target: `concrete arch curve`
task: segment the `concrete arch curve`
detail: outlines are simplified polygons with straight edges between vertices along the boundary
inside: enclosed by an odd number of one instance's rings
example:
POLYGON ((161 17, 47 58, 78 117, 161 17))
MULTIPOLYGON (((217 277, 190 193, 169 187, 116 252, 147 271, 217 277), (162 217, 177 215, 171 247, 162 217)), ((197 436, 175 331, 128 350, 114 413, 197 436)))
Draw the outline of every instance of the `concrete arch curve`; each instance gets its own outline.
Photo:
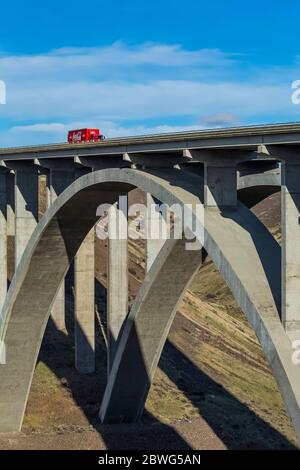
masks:
MULTIPOLYGON (((36 228, 24 253, 10 288, 1 315, 1 338, 7 344, 7 365, 0 368, 0 431, 15 431, 20 430, 39 349, 53 300, 63 277, 86 234, 97 220, 96 209, 101 202, 115 202, 119 194, 137 187, 152 194, 166 204, 201 204, 203 190, 197 177, 177 170, 172 170, 148 173, 131 169, 111 169, 97 171, 81 177, 61 194, 47 212, 36 228)), ((280 303, 280 249, 277 243, 265 228, 247 208, 240 203, 235 211, 221 211, 209 210, 205 212, 205 226, 204 247, 216 264, 236 299, 252 325, 270 363, 299 438, 300 434, 300 379, 297 367, 291 361, 291 344, 281 324, 277 307, 280 303)), ((137 328, 136 321, 147 313, 146 305, 154 283, 170 264, 174 250, 183 253, 180 244, 168 241, 149 273, 133 307, 121 339, 123 346, 119 348, 101 410, 102 417, 109 416, 110 405, 109 394, 115 390, 113 382, 123 367, 122 359, 124 351, 130 349, 129 332, 130 324, 137 328)), ((183 294, 200 259, 181 277, 178 288, 165 315, 169 318, 153 339, 154 343, 149 357, 144 356, 144 360, 155 368, 177 303, 183 294)), ((145 354, 150 331, 145 331, 138 336, 145 354)), ((128 377, 128 383, 132 391, 137 384, 128 377)), ((181 257, 187 265, 188 254, 181 257)))
POLYGON ((279 172, 275 172, 270 172, 255 173, 241 176, 238 179, 238 197, 240 201, 248 207, 252 207, 261 201, 265 199, 275 193, 280 191, 281 185, 281 176, 279 172))

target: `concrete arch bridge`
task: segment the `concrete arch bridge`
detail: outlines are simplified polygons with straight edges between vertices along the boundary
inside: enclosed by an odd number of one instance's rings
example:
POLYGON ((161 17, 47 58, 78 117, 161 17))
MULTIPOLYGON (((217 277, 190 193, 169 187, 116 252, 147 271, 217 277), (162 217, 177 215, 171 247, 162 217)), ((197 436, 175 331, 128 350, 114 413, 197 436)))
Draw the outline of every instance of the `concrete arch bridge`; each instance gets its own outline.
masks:
MULTIPOLYGON (((0 432, 19 431, 21 427, 34 370, 45 328, 50 314, 59 328, 64 329, 64 296, 63 281, 71 262, 75 259, 76 366, 82 373, 94 370, 94 307, 93 228, 98 219, 97 210, 99 204, 115 204, 120 194, 126 196, 130 190, 137 187, 145 192, 149 210, 146 215, 147 223, 151 223, 151 204, 155 199, 169 205, 189 206, 192 223, 205 223, 198 250, 186 250, 186 239, 146 240, 147 266, 145 280, 128 314, 127 307, 127 239, 109 239, 108 258, 108 319, 109 341, 108 382, 100 410, 101 421, 111 423, 136 421, 142 413, 149 388, 178 305, 203 259, 203 249, 211 257, 252 326, 270 364, 300 442, 300 367, 295 360, 294 340, 300 339, 300 239, 299 216, 300 194, 300 125, 275 125, 115 139, 100 143, 73 145, 64 144, 35 147, 0 149, 0 290, 2 306, 0 321, 0 339, 6 347, 6 365, 0 365, 0 432), (249 208, 255 203, 281 189, 282 248, 249 208), (7 293, 7 236, 15 235, 15 274, 7 293), (47 177, 47 211, 38 221, 38 181, 41 174, 47 177), (200 205, 205 218, 198 221, 200 205)), ((127 225, 126 214, 119 210, 116 215, 127 225)))

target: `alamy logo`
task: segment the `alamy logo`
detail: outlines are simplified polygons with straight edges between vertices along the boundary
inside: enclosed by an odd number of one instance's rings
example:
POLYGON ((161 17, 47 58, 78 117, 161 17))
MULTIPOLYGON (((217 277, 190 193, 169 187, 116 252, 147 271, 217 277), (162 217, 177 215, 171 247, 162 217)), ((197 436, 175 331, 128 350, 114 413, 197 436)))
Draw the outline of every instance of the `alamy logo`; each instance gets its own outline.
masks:
POLYGON ((292 94, 291 99, 292 103, 296 105, 299 105, 300 103, 300 80, 295 80, 292 84, 291 86, 293 90, 295 90, 292 94))
POLYGON ((6 104, 6 87, 5 82, 0 80, 0 106, 2 103, 2 105, 6 104))
POLYGON ((198 250, 204 245, 204 208, 202 204, 173 204, 171 207, 166 204, 152 204, 149 206, 139 203, 128 206, 127 196, 120 196, 117 205, 106 204, 102 204, 98 206, 96 214, 100 219, 96 227, 96 234, 99 239, 104 240, 108 238, 113 239, 125 239, 128 237, 134 240, 142 239, 147 240, 156 240, 179 239, 186 238, 186 250, 198 250))
POLYGON ((294 340, 292 343, 292 348, 294 351, 292 354, 292 363, 295 365, 299 365, 300 363, 300 340, 294 340))

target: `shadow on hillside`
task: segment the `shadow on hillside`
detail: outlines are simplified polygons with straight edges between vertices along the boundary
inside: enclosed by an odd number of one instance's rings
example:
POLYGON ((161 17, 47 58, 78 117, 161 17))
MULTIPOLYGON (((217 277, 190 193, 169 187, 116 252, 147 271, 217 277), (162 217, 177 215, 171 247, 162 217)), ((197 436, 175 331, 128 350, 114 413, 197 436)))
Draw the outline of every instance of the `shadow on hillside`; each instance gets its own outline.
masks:
MULTIPOLYGON (((105 442, 108 449, 189 449, 189 445, 172 427, 162 424, 153 416, 145 411, 140 424, 126 425, 101 425, 98 418, 99 404, 105 390, 106 380, 106 351, 104 342, 98 334, 97 339, 96 359, 97 369, 95 374, 82 375, 74 369, 74 341, 73 328, 69 317, 68 321, 69 335, 57 330, 50 318, 39 359, 45 363, 56 375, 59 379, 63 379, 77 405, 82 409, 90 423, 99 433, 105 442)), ((169 378, 193 404, 215 433, 228 449, 292 449, 293 445, 282 435, 202 371, 169 341, 167 341, 159 366, 169 378)))
POLYGON ((183 438, 171 427, 160 423, 151 415, 151 424, 145 425, 141 423, 129 425, 103 425, 98 422, 99 405, 106 386, 106 352, 98 343, 96 360, 97 368, 95 373, 83 375, 76 371, 74 364, 73 334, 67 335, 63 332, 57 330, 51 319, 50 319, 41 350, 39 359, 48 366, 69 390, 76 404, 81 408, 91 425, 101 436, 109 450, 145 450, 149 449, 164 450, 190 450, 191 448, 183 438), (154 422, 157 426, 153 427, 154 422))
POLYGON ((213 380, 205 373, 198 368, 187 356, 177 349, 175 345, 168 340, 166 344, 160 361, 159 366, 168 377, 185 395, 199 411, 199 413, 205 420, 228 449, 295 449, 295 447, 279 432, 250 409, 222 386, 213 380))
MULTIPOLYGON (((66 321, 68 333, 58 330, 50 317, 47 327, 40 353, 39 360, 46 364, 49 368, 69 391, 75 402, 79 406, 94 429, 100 434, 109 450, 145 450, 149 449, 162 450, 191 450, 190 446, 173 428, 158 421, 150 415, 151 423, 145 423, 113 425, 101 425, 98 416, 100 403, 106 386, 106 368, 107 360, 106 345, 100 332, 100 328, 96 327, 96 373, 82 375, 74 368, 74 340, 73 301, 72 288, 67 281, 66 286, 66 321)), ((106 312, 106 290, 96 281, 96 303, 99 312, 106 312)), ((106 328, 106 319, 104 315, 100 321, 106 328)), ((68 275, 68 280, 73 279, 71 270, 68 275)))
MULTIPOLYGON (((39 357, 67 386, 75 402, 82 410, 92 426, 96 429, 104 440, 108 449, 189 449, 187 442, 171 427, 160 423, 156 418, 145 411, 140 424, 126 425, 100 425, 98 417, 99 407, 106 385, 106 374, 107 358, 106 345, 99 325, 96 326, 96 373, 83 375, 74 368, 74 320, 73 269, 69 270, 66 283, 66 321, 68 333, 58 331, 50 318, 39 357)), ((202 371, 182 352, 168 340, 165 345, 159 366, 180 391, 185 395, 228 449, 294 449, 293 445, 280 433, 219 384, 202 371)), ((133 328, 132 339, 135 344, 136 363, 132 373, 134 379, 136 368, 140 366, 140 374, 146 376, 143 356, 139 345, 138 338, 133 328)), ((98 312, 106 312, 106 290, 99 282, 95 280, 96 305, 98 312)), ((104 332, 106 329, 106 314, 102 314, 100 319, 104 332)))

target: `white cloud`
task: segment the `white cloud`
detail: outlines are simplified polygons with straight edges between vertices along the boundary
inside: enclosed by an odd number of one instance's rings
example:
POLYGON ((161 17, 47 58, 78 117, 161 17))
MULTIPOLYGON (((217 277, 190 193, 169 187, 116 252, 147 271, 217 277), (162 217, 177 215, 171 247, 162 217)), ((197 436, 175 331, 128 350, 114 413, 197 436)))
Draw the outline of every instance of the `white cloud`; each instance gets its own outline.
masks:
POLYGON ((172 116, 194 116, 200 119, 207 115, 218 113, 235 113, 241 117, 277 112, 285 112, 292 107, 290 98, 291 92, 289 86, 284 87, 276 84, 263 86, 249 83, 229 82, 200 82, 175 79, 169 80, 151 81, 147 83, 117 82, 112 81, 96 82, 43 82, 35 84, 31 89, 18 87, 11 91, 7 86, 7 106, 0 109, 0 113, 4 116, 18 120, 24 119, 78 119, 82 116, 98 116, 104 119, 116 119, 120 120, 137 119, 164 118, 172 116))
POLYGON ((191 51, 185 50, 179 45, 150 44, 150 43, 129 47, 119 41, 107 47, 97 48, 65 48, 57 49, 41 55, 16 55, 12 56, 0 55, 0 69, 5 79, 13 76, 21 71, 23 77, 37 77, 53 75, 57 76, 58 72, 69 73, 74 73, 85 76, 90 72, 99 76, 109 69, 117 68, 119 73, 122 68, 128 75, 128 68, 146 66, 155 66, 164 68, 194 66, 209 67, 232 66, 235 62, 235 55, 225 53, 217 49, 206 49, 191 51))
POLYGON ((14 56, 0 55, 0 79, 5 80, 7 91, 7 104, 0 107, 0 128, 7 127, 6 132, 0 132, 0 146, 26 142, 45 142, 49 139, 65 139, 66 130, 79 122, 101 127, 111 136, 187 128, 228 125, 269 120, 275 121, 298 120, 300 115, 300 107, 291 104, 291 81, 300 78, 299 58, 289 67, 254 67, 246 61, 248 57, 225 53, 217 49, 185 50, 180 45, 146 44, 129 47, 119 42, 103 48, 63 48, 38 55, 14 56), (182 127, 174 123, 190 121, 190 125, 182 127))

